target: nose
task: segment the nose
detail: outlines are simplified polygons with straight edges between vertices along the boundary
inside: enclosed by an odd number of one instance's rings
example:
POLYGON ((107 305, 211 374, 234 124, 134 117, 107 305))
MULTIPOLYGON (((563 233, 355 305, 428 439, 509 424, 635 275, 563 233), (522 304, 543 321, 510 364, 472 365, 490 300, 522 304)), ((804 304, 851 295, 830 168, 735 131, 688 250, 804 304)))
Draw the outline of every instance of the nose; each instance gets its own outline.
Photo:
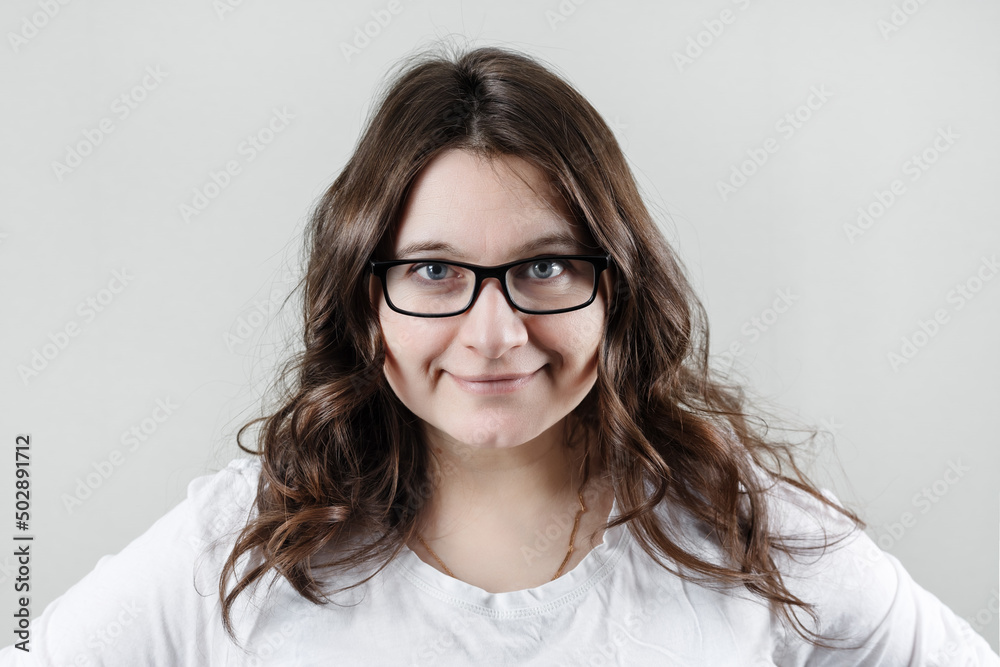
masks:
POLYGON ((471 308, 461 316, 462 321, 459 334, 462 344, 477 350, 484 356, 495 359, 500 357, 509 349, 525 344, 528 339, 526 326, 520 313, 507 301, 500 283, 496 278, 490 278, 483 281, 479 292, 471 308))

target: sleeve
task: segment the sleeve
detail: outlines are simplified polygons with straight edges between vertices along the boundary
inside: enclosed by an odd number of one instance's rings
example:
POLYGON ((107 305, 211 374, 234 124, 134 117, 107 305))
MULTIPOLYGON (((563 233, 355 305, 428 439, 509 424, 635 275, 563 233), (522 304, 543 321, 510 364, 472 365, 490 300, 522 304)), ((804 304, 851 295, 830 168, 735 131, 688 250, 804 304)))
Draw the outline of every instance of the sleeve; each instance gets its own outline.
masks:
MULTIPOLYGON (((830 642, 839 648, 815 647, 789 627, 782 625, 783 639, 774 657, 776 664, 815 667, 849 665, 860 667, 890 666, 911 667, 1000 667, 1000 658, 981 635, 936 597, 914 581, 898 559, 880 549, 870 537, 833 509, 796 489, 785 492, 782 511, 789 534, 821 534, 824 527, 829 537, 847 536, 839 543, 802 561, 782 558, 789 573, 784 582, 792 592, 805 601, 815 603, 818 621, 815 625, 803 611, 797 614, 806 626, 836 640, 830 642)), ((830 491, 822 490, 823 494, 838 505, 842 505, 830 491)))
POLYGON ((0 650, 0 666, 82 667, 192 666, 212 664, 211 656, 222 639, 221 613, 218 601, 218 548, 212 556, 208 548, 220 537, 244 526, 256 491, 254 468, 249 459, 236 459, 221 471, 191 480, 185 499, 117 554, 103 556, 92 571, 45 608, 30 624, 29 653, 12 645, 0 650), (206 567, 205 555, 210 555, 213 567, 206 567))

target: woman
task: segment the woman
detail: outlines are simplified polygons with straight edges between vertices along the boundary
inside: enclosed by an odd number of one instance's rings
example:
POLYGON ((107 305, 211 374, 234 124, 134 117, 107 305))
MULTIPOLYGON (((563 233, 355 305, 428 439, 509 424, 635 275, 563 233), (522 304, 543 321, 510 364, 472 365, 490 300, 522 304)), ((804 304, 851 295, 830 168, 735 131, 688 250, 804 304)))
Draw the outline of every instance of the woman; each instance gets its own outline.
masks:
MULTIPOLYGON (((254 455, 191 483, 188 498, 118 555, 108 558, 35 621, 34 648, 44 664, 148 665, 479 664, 542 665, 1000 665, 987 643, 863 534, 860 519, 801 475, 790 447, 757 432, 740 391, 715 379, 708 365, 706 318, 674 255, 643 205, 620 148, 599 114, 571 86, 530 58, 507 50, 483 47, 458 56, 417 58, 387 89, 349 162, 318 206, 308 231, 308 269, 304 281, 304 351, 288 366, 288 392, 274 413, 244 426, 262 425, 254 455)), ((10 648, 1 655, 9 661, 28 657, 10 648)))

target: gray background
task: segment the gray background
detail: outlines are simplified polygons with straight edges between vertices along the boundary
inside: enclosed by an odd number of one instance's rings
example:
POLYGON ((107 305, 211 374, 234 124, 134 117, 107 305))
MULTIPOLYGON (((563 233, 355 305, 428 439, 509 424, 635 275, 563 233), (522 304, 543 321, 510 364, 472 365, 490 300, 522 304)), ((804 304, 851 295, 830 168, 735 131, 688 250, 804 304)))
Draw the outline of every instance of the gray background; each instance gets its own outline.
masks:
MULTIPOLYGON (((613 126, 655 217, 680 253, 711 316, 713 353, 743 347, 719 363, 784 415, 819 425, 830 433, 813 447, 815 478, 863 515, 879 545, 899 558, 914 577, 998 647, 998 554, 997 339, 1000 287, 988 262, 1000 252, 997 191, 1000 5, 967 1, 688 2, 459 2, 400 0, 393 15, 387 2, 133 2, 97 0, 58 5, 50 18, 37 1, 2 3, 0 293, 5 317, 0 335, 0 437, 4 506, 13 514, 13 437, 32 434, 33 614, 91 570, 100 556, 118 551, 183 498, 188 481, 236 457, 233 433, 253 412, 296 322, 294 305, 277 310, 298 274, 299 234, 311 206, 344 165, 387 66, 433 39, 514 47, 544 59, 575 84, 613 126), (232 159, 241 171, 188 221, 180 210, 232 159), (874 223, 851 237, 847 227, 898 178, 901 193, 874 223), (113 129, 68 174, 55 167, 107 117, 113 129), (252 160, 240 144, 267 127, 275 108, 295 115, 252 160), (724 200, 717 186, 742 166, 751 176, 724 200), (20 369, 46 350, 51 358, 37 375, 24 378, 20 369), (906 363, 891 363, 905 339, 922 344, 906 363), (148 435, 133 447, 122 442, 122 433, 145 425, 148 435), (354 55, 343 51, 367 26, 372 35, 354 55), (152 421, 158 400, 178 406, 161 422, 152 421), (123 268, 129 280, 119 292, 104 291, 123 268), (765 146, 773 148, 762 165, 742 164, 765 146), (791 296, 784 313, 769 311, 780 292, 791 296), (912 157, 927 152, 934 163, 914 172, 912 157), (792 134, 783 118, 798 111, 802 120, 792 134), (164 74, 139 90, 148 67, 164 74), (959 284, 978 290, 971 300, 958 299, 959 284), (136 105, 123 116, 122 94, 136 105), (101 311, 78 306, 97 298, 101 311), (943 325, 926 325, 940 309, 943 325), (59 336, 74 323, 79 335, 59 336)), ((13 610, 12 556, 0 557, 0 614, 13 610)))

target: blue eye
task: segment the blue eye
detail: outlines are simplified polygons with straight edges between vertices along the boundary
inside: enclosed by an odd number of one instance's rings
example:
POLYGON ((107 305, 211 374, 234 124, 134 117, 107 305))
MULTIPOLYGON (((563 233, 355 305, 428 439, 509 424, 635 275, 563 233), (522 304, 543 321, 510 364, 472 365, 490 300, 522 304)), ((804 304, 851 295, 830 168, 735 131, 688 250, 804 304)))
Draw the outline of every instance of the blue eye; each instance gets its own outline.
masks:
POLYGON ((426 263, 424 264, 416 264, 411 267, 411 271, 419 275, 432 281, 437 281, 446 277, 450 266, 440 263, 426 263), (419 274, 418 272, 424 269, 429 269, 425 274, 419 274))
POLYGON ((551 260, 542 260, 528 263, 525 266, 529 278, 546 280, 560 275, 566 270, 562 262, 551 260))

